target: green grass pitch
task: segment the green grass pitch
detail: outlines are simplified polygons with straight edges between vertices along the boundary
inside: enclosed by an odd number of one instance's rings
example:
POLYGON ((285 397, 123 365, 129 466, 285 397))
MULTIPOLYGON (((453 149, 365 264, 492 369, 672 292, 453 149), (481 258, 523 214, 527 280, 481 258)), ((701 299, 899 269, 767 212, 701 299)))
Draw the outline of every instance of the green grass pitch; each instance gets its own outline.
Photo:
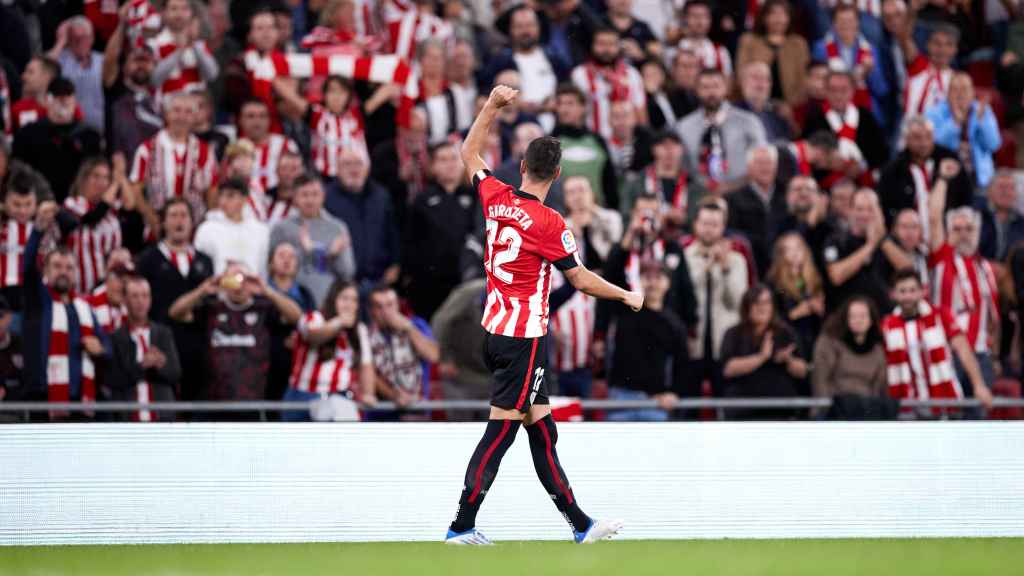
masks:
POLYGON ((315 575, 386 575, 397 574, 455 576, 554 575, 732 575, 755 576, 928 575, 1024 575, 1024 539, 875 539, 871 540, 755 540, 603 542, 593 546, 551 542, 503 542, 491 548, 450 547, 437 543, 176 545, 29 547, 0 547, 0 575, 34 576, 69 575, 81 576, 192 575, 206 576, 315 575))

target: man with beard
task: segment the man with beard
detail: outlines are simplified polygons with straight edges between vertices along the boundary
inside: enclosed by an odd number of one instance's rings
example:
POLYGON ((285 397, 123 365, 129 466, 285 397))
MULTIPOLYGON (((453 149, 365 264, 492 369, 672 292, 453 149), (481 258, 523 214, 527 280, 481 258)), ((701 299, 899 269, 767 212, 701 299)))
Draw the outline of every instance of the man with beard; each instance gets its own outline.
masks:
MULTIPOLYGON (((48 201, 40 204, 36 215, 35 224, 24 253, 24 315, 22 331, 24 339, 25 380, 17 400, 90 403, 96 401, 95 360, 106 355, 95 318, 88 303, 74 293, 75 256, 64 248, 55 249, 46 255, 42 272, 38 266, 40 247, 44 234, 54 226, 59 207, 54 202, 48 201)), ((87 414, 70 414, 60 411, 50 411, 50 420, 89 418, 87 414)))
POLYGON ((541 30, 537 12, 522 4, 509 11, 509 47, 489 59, 487 70, 484 76, 486 85, 494 84, 498 73, 507 69, 516 69, 520 74, 521 80, 518 104, 521 109, 532 112, 540 111, 544 102, 554 95, 559 78, 564 78, 569 71, 569 66, 546 47, 540 46, 541 30))
POLYGON ((726 192, 737 189, 745 183, 746 171, 746 155, 748 150, 766 142, 765 128, 757 117, 726 102, 728 87, 725 76, 720 70, 706 69, 700 73, 697 86, 697 94, 701 104, 700 108, 683 118, 676 127, 684 146, 691 169, 709 190, 726 192))
POLYGON ((589 105, 587 119, 587 127, 608 140, 613 140, 612 128, 609 116, 613 102, 626 101, 632 104, 640 117, 638 122, 646 125, 646 95, 642 78, 636 69, 621 58, 619 34, 614 29, 606 27, 595 30, 591 43, 590 61, 575 67, 571 75, 572 82, 588 96, 589 105))
POLYGON ((179 397, 185 401, 197 399, 198 385, 202 382, 205 350, 203 327, 195 324, 174 322, 169 318, 168 311, 173 302, 186 293, 200 286, 213 272, 213 264, 211 259, 192 245, 193 219, 189 204, 182 198, 175 198, 168 201, 161 212, 162 240, 157 244, 149 247, 138 256, 136 266, 137 273, 148 280, 152 288, 150 317, 155 321, 170 326, 173 332, 177 351, 189 361, 183 363, 179 397))
POLYGON ((111 152, 119 152, 130 158, 142 143, 152 137, 162 128, 163 124, 155 99, 150 89, 150 81, 155 59, 153 52, 147 45, 135 45, 129 52, 125 61, 120 93, 115 99, 112 93, 117 89, 108 91, 108 101, 112 101, 109 127, 111 152))
MULTIPOLYGON (((993 359, 998 359, 998 348, 1000 337, 999 291, 993 266, 980 255, 978 250, 981 230, 981 215, 973 208, 966 206, 947 211, 943 222, 944 197, 949 180, 960 172, 959 162, 946 158, 939 165, 940 176, 928 204, 931 229, 929 267, 933 278, 931 302, 952 316, 974 353, 985 384, 991 386, 996 374, 993 359)), ((958 363, 956 367, 960 381, 964 380, 964 366, 958 363)))
POLYGON ((826 302, 829 309, 835 309, 853 295, 862 295, 870 297, 881 311, 887 309, 890 303, 886 291, 885 267, 886 254, 892 253, 902 255, 902 251, 887 234, 885 223, 879 205, 877 195, 869 189, 862 189, 854 195, 852 215, 848 230, 835 232, 825 243, 823 253, 829 286, 826 292, 826 302))

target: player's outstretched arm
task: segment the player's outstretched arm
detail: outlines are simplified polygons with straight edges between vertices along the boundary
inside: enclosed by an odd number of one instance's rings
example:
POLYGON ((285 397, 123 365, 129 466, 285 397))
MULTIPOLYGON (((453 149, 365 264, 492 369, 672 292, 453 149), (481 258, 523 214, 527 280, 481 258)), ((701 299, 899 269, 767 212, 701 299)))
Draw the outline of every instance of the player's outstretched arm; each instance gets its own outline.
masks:
POLYGON ((489 169, 481 154, 492 125, 500 109, 515 101, 519 91, 506 86, 498 85, 493 88, 491 94, 472 125, 462 146, 461 154, 467 175, 470 179, 480 170, 489 169))
POLYGON ((580 265, 564 272, 565 277, 579 291, 596 298, 612 300, 623 303, 634 311, 639 311, 642 307, 644 299, 642 292, 636 291, 628 291, 608 282, 584 266, 580 265))

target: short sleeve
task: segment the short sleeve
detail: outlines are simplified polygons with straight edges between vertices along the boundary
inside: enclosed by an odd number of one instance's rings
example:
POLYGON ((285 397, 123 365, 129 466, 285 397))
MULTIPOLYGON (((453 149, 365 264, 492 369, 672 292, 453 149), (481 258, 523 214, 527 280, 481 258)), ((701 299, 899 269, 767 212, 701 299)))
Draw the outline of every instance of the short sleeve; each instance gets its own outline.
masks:
POLYGON ((373 360, 368 330, 365 324, 359 322, 357 329, 357 336, 359 339, 360 355, 359 364, 362 366, 366 366, 372 364, 373 360))
POLYGON ((319 328, 325 323, 324 319, 322 315, 319 311, 314 311, 302 315, 297 326, 297 330, 303 339, 308 339, 309 330, 319 328))
POLYGON ((554 264, 557 269, 564 272, 580 265, 575 237, 560 215, 556 213, 550 221, 539 246, 540 255, 546 260, 554 264))

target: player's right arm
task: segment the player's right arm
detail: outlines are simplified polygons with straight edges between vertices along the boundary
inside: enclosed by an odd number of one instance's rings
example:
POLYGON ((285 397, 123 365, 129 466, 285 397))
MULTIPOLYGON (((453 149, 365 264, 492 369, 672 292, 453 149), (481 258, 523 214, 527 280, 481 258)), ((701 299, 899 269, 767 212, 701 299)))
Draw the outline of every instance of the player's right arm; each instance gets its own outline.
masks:
POLYGON ((564 272, 566 279, 579 291, 596 298, 612 300, 623 303, 634 311, 639 311, 643 305, 644 297, 642 292, 625 290, 605 280, 581 264, 564 272))
POLYGON ((487 101, 473 123, 461 147, 461 156, 467 174, 470 179, 479 171, 489 169, 482 155, 487 138, 499 110, 514 101, 518 95, 518 91, 502 84, 494 87, 487 101))

